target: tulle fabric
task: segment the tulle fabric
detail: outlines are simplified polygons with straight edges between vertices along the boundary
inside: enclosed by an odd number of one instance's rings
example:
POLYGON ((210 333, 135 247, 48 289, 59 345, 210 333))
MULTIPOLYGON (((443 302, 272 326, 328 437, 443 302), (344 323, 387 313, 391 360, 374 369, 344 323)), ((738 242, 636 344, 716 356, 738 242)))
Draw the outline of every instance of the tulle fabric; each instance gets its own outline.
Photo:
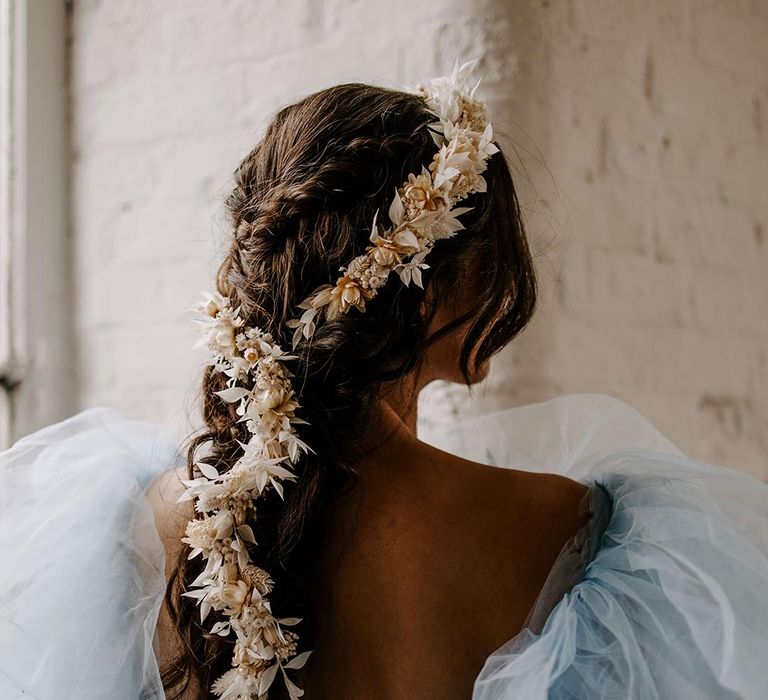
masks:
POLYGON ((441 447, 491 464, 562 473, 590 484, 594 519, 565 549, 542 591, 527 628, 491 655, 475 681, 473 700, 628 698, 644 700, 677 698, 725 700, 768 697, 768 485, 746 475, 686 458, 633 409, 618 400, 598 395, 576 395, 463 421, 423 437, 441 447))
POLYGON ((164 586, 164 552, 144 490, 153 476, 179 463, 175 443, 155 426, 129 420, 113 409, 94 408, 24 438, 0 455, 0 699, 33 698, 44 700, 150 700, 164 698, 152 642, 164 586))
MULTIPOLYGON (((765 698, 768 685, 768 486, 743 474, 688 459, 627 404, 602 395, 574 395, 422 430, 423 438, 449 451, 493 465, 563 473, 590 485, 586 500, 594 518, 565 547, 527 620, 527 628, 493 653, 477 677, 472 700, 632 698, 765 698)), ((153 700, 164 698, 153 646, 154 631, 164 589, 164 553, 144 491, 154 476, 182 462, 176 443, 159 426, 130 421, 112 408, 91 409, 25 438, 0 456, 0 698, 153 700)))

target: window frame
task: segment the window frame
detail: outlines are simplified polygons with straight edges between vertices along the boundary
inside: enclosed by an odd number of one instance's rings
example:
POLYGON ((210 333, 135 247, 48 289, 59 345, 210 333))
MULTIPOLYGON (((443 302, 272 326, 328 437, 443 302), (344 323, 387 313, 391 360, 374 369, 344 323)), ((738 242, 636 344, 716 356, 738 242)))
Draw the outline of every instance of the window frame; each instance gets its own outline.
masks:
POLYGON ((72 4, 47 0, 0 0, 0 450, 31 431, 66 417, 75 405, 75 365, 73 335, 69 198, 68 47, 68 16, 72 4))

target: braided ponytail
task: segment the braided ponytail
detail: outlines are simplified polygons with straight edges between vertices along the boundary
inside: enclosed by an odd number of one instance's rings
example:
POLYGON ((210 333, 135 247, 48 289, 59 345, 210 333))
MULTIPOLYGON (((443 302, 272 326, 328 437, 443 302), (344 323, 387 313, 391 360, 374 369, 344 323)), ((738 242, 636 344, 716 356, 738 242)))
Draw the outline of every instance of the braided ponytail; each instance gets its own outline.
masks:
MULTIPOLYGON (((318 539, 324 517, 338 497, 355 487, 359 445, 368 430, 383 386, 419 369, 427 347, 451 331, 468 324, 460 362, 468 384, 473 371, 520 332, 532 315, 535 302, 535 279, 514 188, 503 153, 499 152, 487 163, 487 193, 466 199, 473 208, 462 220, 469 235, 444 240, 431 254, 424 288, 385 285, 363 314, 341 315, 319 326, 310 340, 299 344, 290 365, 292 387, 300 399, 298 435, 313 450, 300 453, 292 468, 297 479, 286 485, 284 498, 274 489, 267 489, 259 500, 258 515, 249 524, 257 544, 245 543, 250 560, 269 575, 269 602, 274 616, 290 615, 303 619, 295 628, 303 650, 316 647, 314 615, 310 602, 312 565, 322 544, 318 539), (464 289, 475 290, 474 302, 463 316, 431 333, 439 301, 448 301, 464 289)), ((340 267, 366 250, 372 217, 388 204, 392 190, 433 158, 437 148, 426 126, 433 120, 421 98, 412 94, 354 83, 327 88, 279 111, 260 142, 235 170, 235 186, 226 203, 233 231, 230 250, 217 271, 217 290, 230 309, 237 309, 245 327, 261 329, 280 347, 290 347, 292 334, 287 325, 302 300, 317 287, 337 277, 340 267)), ((166 591, 166 608, 185 646, 181 656, 161 672, 169 700, 183 693, 193 680, 203 699, 223 689, 214 682, 230 668, 234 640, 211 633, 199 622, 194 601, 184 596, 203 572, 202 563, 182 552, 166 591)), ((227 376, 210 365, 202 377, 202 409, 205 429, 188 442, 187 475, 191 481, 209 466, 222 476, 235 467, 250 436, 236 405, 220 396, 228 387, 227 376)), ((297 689, 275 683, 268 697, 291 697, 297 689)))

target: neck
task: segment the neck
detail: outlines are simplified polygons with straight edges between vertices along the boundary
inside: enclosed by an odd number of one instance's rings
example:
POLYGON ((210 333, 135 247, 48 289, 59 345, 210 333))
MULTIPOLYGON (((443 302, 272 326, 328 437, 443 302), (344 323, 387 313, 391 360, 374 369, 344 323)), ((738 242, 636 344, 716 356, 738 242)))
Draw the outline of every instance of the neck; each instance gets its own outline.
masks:
POLYGON ((419 443, 417 436, 417 402, 419 392, 427 382, 419 381, 417 377, 409 376, 395 384, 385 388, 380 395, 377 406, 366 434, 361 436, 356 443, 359 451, 358 458, 368 459, 386 445, 391 448, 393 439, 402 443, 419 443))
POLYGON ((383 394, 381 401, 383 413, 388 414, 381 417, 388 422, 401 423, 400 427, 405 429, 415 437, 417 430, 418 406, 418 394, 423 386, 416 378, 409 381, 403 380, 383 394))

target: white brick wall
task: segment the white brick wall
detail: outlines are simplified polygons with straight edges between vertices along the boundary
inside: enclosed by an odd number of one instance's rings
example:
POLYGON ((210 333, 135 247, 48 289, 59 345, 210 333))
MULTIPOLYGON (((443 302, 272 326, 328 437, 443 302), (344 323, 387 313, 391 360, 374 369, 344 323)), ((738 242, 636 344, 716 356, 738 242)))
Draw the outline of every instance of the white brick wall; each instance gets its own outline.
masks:
POLYGON ((541 270, 544 303, 531 329, 499 359, 486 388, 468 404, 461 389, 434 387, 426 401, 433 411, 481 411, 573 391, 606 391, 631 402, 686 451, 768 477, 768 197, 768 5, 762 1, 698 0, 642 3, 490 0, 442 3, 242 0, 212 4, 197 0, 75 0, 72 27, 76 267, 82 406, 109 402, 134 415, 183 423, 185 411, 194 411, 193 381, 201 355, 189 351, 195 337, 183 311, 210 282, 224 228, 221 204, 229 189, 232 170, 252 146, 269 116, 279 107, 315 89, 351 79, 390 85, 415 82, 448 69, 454 56, 483 56, 484 89, 498 126, 518 147, 517 173, 541 270))

